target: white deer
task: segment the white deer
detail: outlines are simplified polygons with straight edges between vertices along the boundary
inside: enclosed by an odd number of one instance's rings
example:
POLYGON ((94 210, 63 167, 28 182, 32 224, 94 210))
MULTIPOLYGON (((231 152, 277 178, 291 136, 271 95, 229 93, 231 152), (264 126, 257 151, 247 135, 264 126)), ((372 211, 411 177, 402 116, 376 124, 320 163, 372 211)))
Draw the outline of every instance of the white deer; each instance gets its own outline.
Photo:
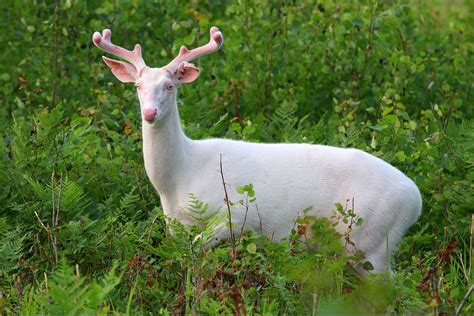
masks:
MULTIPOLYGON (((305 209, 312 207, 310 214, 317 216, 331 217, 334 213, 336 203, 344 204, 349 200, 354 201, 355 211, 364 221, 363 225, 354 230, 349 237, 359 250, 363 250, 374 267, 374 272, 386 272, 390 267, 390 256, 407 230, 419 217, 422 203, 420 193, 415 183, 396 168, 378 158, 360 150, 308 144, 265 144, 223 139, 192 140, 186 137, 181 127, 177 105, 177 91, 181 84, 193 82, 200 75, 200 69, 190 63, 194 59, 218 50, 223 45, 223 34, 214 26, 210 30, 210 41, 206 45, 190 50, 183 46, 176 58, 163 68, 150 68, 144 63, 138 43, 132 52, 111 43, 111 30, 93 33, 93 41, 96 46, 127 61, 125 62, 103 57, 104 61, 120 82, 133 82, 136 86, 141 109, 144 162, 147 175, 159 194, 164 214, 185 224, 193 224, 194 220, 185 210, 188 205, 190 192, 200 200, 209 204, 209 209, 220 209, 226 211, 220 164, 225 172, 225 181, 230 201, 239 199, 235 188, 252 182, 258 197, 258 210, 250 210, 246 216, 244 206, 238 205, 232 210, 232 224, 234 228, 244 225, 254 231, 279 239, 288 235, 294 225, 295 218, 305 209)), ((230 236, 230 229, 224 229, 216 236, 219 240, 230 236)))

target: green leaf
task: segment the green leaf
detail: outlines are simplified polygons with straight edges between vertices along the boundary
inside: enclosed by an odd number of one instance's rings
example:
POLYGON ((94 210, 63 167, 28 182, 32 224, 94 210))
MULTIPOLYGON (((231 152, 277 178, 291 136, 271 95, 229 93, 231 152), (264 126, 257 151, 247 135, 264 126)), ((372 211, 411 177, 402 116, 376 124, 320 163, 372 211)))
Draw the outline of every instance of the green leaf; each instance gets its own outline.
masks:
POLYGON ((257 247, 255 243, 251 243, 247 245, 246 249, 249 253, 254 254, 256 253, 257 249, 257 247))
POLYGON ((387 125, 382 124, 378 124, 376 125, 368 125, 369 128, 377 131, 381 131, 387 128, 389 126, 387 125))
POLYGON ((382 112, 382 116, 384 117, 388 114, 392 112, 394 108, 395 107, 391 106, 389 107, 382 112))
POLYGON ((362 266, 364 270, 369 271, 375 270, 374 269, 374 268, 371 262, 369 261, 365 261, 362 266))
POLYGON ((451 86, 447 83, 445 81, 442 85, 442 87, 441 87, 444 92, 449 92, 451 90, 451 86))
POLYGON ((10 75, 7 73, 2 73, 0 76, 0 80, 5 81, 11 80, 10 79, 10 75))
POLYGON ((405 151, 398 151, 395 155, 395 156, 399 161, 404 162, 406 158, 406 156, 404 152, 405 151))

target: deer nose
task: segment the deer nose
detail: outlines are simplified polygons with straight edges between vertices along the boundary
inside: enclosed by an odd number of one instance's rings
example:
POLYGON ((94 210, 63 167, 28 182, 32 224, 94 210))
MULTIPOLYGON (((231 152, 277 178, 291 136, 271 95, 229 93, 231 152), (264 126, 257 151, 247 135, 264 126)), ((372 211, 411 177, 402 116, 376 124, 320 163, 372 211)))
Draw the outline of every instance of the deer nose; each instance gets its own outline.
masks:
POLYGON ((153 108, 150 107, 143 110, 143 117, 146 121, 150 122, 154 121, 155 118, 157 113, 157 110, 153 108))

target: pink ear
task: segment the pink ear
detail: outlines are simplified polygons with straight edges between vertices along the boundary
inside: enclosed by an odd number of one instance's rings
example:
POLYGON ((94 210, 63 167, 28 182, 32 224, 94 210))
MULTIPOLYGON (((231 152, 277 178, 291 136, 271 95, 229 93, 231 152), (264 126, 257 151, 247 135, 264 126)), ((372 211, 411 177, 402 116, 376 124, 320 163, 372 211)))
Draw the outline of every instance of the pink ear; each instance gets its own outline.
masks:
POLYGON ((177 79, 182 83, 189 83, 193 81, 198 77, 200 73, 200 69, 198 68, 193 64, 187 62, 183 62, 178 66, 177 79))
POLYGON ((102 57, 104 61, 111 70, 118 80, 125 83, 130 82, 135 82, 138 77, 137 71, 135 67, 132 65, 128 63, 108 58, 104 56, 102 57))

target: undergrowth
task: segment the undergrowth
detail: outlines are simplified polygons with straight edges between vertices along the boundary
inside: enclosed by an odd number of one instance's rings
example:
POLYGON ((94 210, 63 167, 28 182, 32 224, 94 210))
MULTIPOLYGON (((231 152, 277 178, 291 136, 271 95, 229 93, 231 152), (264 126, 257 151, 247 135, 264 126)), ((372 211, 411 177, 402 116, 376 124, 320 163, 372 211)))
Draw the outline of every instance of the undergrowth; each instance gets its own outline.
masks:
MULTIPOLYGON (((459 307, 467 314, 474 312, 473 297, 464 297, 473 283, 474 137, 474 96, 472 92, 474 73, 474 7, 472 1, 227 1, 211 2, 146 1, 114 2, 92 1, 12 1, 1 1, 0 111, 0 313, 5 314, 260 314, 411 313, 454 314, 459 307), (423 215, 402 240, 393 262, 393 279, 379 274, 360 279, 353 268, 372 269, 362 253, 346 254, 343 246, 351 243, 350 230, 335 232, 333 224, 340 221, 355 228, 365 222, 352 209, 335 204, 333 218, 324 219, 301 216, 287 238, 279 242, 234 226, 234 238, 210 248, 206 246, 220 229, 228 229, 226 210, 213 210, 190 194, 189 213, 198 223, 191 228, 165 218, 157 194, 148 180, 143 167, 138 103, 132 88, 117 82, 103 64, 90 39, 93 32, 108 27, 113 29, 118 44, 129 48, 140 41, 145 59, 155 66, 167 64, 183 43, 191 47, 205 42, 210 25, 217 25, 227 39, 220 52, 196 62, 202 70, 201 79, 179 91, 179 108, 185 133, 193 139, 224 137, 257 142, 304 142, 362 149, 396 166, 416 182, 423 196, 423 215)), ((242 199, 233 203, 253 203, 258 194, 249 183, 238 191, 242 199)))

